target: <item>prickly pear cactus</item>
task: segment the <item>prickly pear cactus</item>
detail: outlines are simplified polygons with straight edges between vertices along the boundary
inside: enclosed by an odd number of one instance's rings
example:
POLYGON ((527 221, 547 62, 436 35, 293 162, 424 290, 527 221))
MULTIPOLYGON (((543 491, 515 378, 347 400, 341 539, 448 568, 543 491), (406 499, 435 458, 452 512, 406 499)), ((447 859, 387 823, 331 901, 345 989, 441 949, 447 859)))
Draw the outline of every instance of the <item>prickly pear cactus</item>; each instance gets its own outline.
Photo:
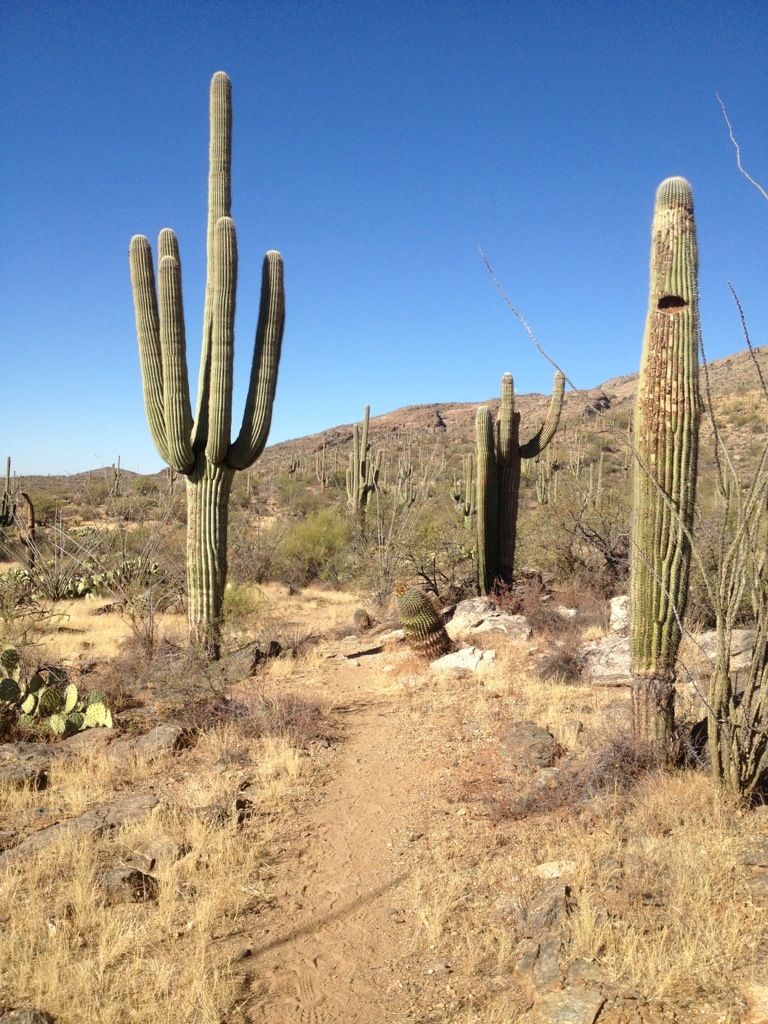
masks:
POLYGON ((25 682, 21 677, 21 663, 18 651, 12 647, 6 647, 0 654, 0 669, 7 675, 0 680, 0 700, 15 710, 18 724, 26 728, 48 730, 57 735, 70 735, 86 728, 101 727, 112 728, 112 717, 103 694, 95 690, 79 699, 76 685, 68 682, 65 670, 52 667, 38 671, 25 682))
POLYGON ((442 618, 422 591, 405 585, 397 591, 397 601, 400 622, 405 634, 405 638, 413 650, 431 660, 442 656, 453 651, 453 644, 445 629, 442 618))

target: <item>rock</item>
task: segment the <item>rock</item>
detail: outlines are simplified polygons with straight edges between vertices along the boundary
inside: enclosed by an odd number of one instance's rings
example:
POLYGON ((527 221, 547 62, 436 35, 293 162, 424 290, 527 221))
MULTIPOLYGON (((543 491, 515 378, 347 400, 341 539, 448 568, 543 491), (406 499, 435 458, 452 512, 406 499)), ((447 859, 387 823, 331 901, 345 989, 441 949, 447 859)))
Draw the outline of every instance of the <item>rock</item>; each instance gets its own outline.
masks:
POLYGON ((124 825, 142 820, 161 801, 153 794, 137 794, 94 808, 75 818, 55 823, 30 835, 20 843, 0 854, 0 860, 23 856, 38 852, 67 834, 74 833, 89 833, 102 834, 124 825))
POLYGON ((74 734, 61 742, 57 748, 60 753, 82 756, 105 749, 115 738, 115 732, 111 729, 100 727, 98 728, 90 728, 74 734))
POLYGON ((133 756, 149 762, 153 761, 167 753, 174 752, 185 745, 188 735, 183 726, 178 723, 167 722, 162 723, 143 735, 136 738, 130 737, 120 738, 110 745, 107 752, 108 756, 113 759, 122 759, 133 756))
POLYGON ((560 991, 551 991, 542 996, 535 1004, 531 1017, 531 1024, 595 1024, 606 999, 599 990, 570 987, 560 991))
POLYGON ((599 685, 614 686, 631 685, 631 657, 629 636, 612 634, 595 641, 587 642, 580 647, 580 654, 584 668, 584 674, 599 685))
POLYGON ((524 937, 536 938, 548 933, 559 933, 564 926, 571 907, 571 888, 555 879, 546 883, 539 891, 529 905, 527 912, 523 931, 524 937))
POLYGON ((151 875, 130 867, 120 867, 107 871, 102 879, 102 886, 110 903, 141 903, 156 900, 159 888, 157 880, 151 875))
POLYGON ((557 730, 557 736, 558 740, 562 746, 570 750, 574 748, 578 742, 578 738, 584 729, 583 723, 577 719, 569 719, 561 723, 557 730))
POLYGON ((499 748, 506 759, 516 766, 538 769, 551 767, 555 762, 559 748, 553 736, 545 729, 530 723, 521 723, 514 726, 500 739, 499 748))
POLYGON ((560 942, 555 936, 548 936, 541 941, 531 938, 523 938, 514 951, 512 973, 516 981, 524 990, 529 999, 533 1000, 551 990, 561 987, 564 979, 564 973, 559 960, 560 942))
POLYGON ((768 986, 759 984, 752 984, 742 989, 742 993, 747 1003, 747 1012, 743 1019, 741 1024, 768 1024, 768 986))
POLYGON ((13 789, 27 787, 37 790, 42 790, 47 786, 50 767, 55 757, 55 747, 29 742, 14 742, 0 745, 0 782, 13 789))
POLYGON ((611 599, 609 603, 610 613, 609 626, 611 631, 618 634, 627 635, 629 628, 629 598, 626 594, 611 599))
POLYGON ((500 611, 494 601, 488 597, 479 597, 465 600, 457 604, 452 618, 446 627, 450 636, 455 639, 463 635, 488 632, 500 632, 515 638, 528 639, 531 634, 531 630, 524 616, 507 614, 500 611))
POLYGON ((179 859, 184 854, 184 847, 174 841, 166 835, 161 834, 152 838, 135 849, 127 859, 131 866, 147 874, 155 873, 164 866, 179 859))
POLYGON ((439 674, 466 671, 479 673, 488 668, 496 658, 496 652, 492 650, 481 650, 474 647, 469 647, 443 656, 432 661, 429 666, 429 670, 439 674))
POLYGON ((768 836, 763 836, 745 850, 742 854, 740 858, 742 864, 763 867, 768 867, 768 836))

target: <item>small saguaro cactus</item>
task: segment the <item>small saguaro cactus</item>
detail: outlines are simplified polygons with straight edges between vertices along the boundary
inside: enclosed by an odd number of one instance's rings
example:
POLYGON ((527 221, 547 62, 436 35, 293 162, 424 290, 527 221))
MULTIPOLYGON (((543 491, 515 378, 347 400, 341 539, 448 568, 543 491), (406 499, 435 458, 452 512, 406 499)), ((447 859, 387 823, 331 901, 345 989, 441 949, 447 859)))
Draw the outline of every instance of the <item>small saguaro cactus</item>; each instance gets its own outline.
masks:
POLYGON ((6 470, 2 498, 0 502, 0 526, 7 527, 12 525, 14 521, 15 511, 11 487, 11 457, 8 456, 6 462, 6 470))
POLYGON ((495 430, 490 410, 485 405, 478 410, 476 418, 476 477, 478 553, 478 582, 482 594, 489 593, 498 579, 510 587, 513 581, 521 469, 521 460, 534 458, 544 451, 554 438, 562 409, 565 379, 559 369, 555 375, 550 405, 544 424, 534 436, 524 444, 519 443, 520 414, 514 408, 514 382, 511 374, 505 373, 502 378, 500 415, 495 430))
POLYGON ((690 535, 694 512, 700 406, 698 383, 699 322, 697 284, 698 257, 691 187, 682 177, 667 178, 657 189, 652 229, 649 305, 645 329, 634 425, 635 449, 630 633, 633 677, 633 722, 636 735, 668 751, 674 730, 675 665, 681 638, 681 623, 687 601, 691 550, 690 535))
POLYGON ((458 476, 454 475, 451 494, 457 513, 463 517, 465 529, 470 530, 473 517, 476 513, 476 502, 474 472, 474 456, 470 453, 463 456, 463 482, 458 476))
POLYGON ((432 660, 453 651, 453 644, 445 628, 442 617, 435 608, 425 593, 413 587, 404 585, 397 590, 397 603, 400 622, 409 645, 415 652, 432 660))
POLYGON ((347 504, 351 513, 359 518, 363 516, 371 495, 376 489, 380 472, 382 453, 378 450, 372 463, 369 454, 368 435, 370 411, 370 406, 366 404, 363 424, 361 433, 357 423, 353 428, 353 446, 346 475, 347 504))
POLYGON ((226 585, 228 504, 234 473, 252 465, 261 455, 269 433, 281 348, 285 313, 282 258, 277 251, 267 252, 263 265, 261 299, 249 386, 240 433, 231 443, 234 330, 237 259, 235 228, 230 216, 232 103, 230 79, 219 71, 212 78, 210 94, 210 161, 207 243, 207 278, 203 323, 203 336, 196 415, 192 420, 187 366, 179 249, 174 231, 165 228, 159 236, 159 290, 156 294, 151 248, 145 236, 135 236, 130 243, 130 261, 145 406, 152 437, 161 456, 177 473, 186 476, 188 512, 187 561, 189 623, 191 639, 213 659, 219 658, 224 590, 226 585))

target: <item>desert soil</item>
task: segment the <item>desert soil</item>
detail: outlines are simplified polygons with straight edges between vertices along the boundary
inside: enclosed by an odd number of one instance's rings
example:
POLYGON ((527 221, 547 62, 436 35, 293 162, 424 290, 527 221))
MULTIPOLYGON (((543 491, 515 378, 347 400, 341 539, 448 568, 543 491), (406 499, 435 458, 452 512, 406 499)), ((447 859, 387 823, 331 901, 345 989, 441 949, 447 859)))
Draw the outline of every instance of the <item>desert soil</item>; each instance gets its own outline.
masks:
POLYGON ((411 877, 437 796, 437 766, 431 761, 403 703, 384 691, 374 666, 379 658, 361 658, 355 663, 338 660, 323 697, 332 701, 331 720, 337 730, 309 807, 298 816, 273 885, 276 898, 271 909, 261 915, 248 962, 252 997, 248 1013, 252 1021, 319 1024, 403 1021, 412 1015, 412 986, 404 980, 407 959, 419 926, 412 911, 411 877))

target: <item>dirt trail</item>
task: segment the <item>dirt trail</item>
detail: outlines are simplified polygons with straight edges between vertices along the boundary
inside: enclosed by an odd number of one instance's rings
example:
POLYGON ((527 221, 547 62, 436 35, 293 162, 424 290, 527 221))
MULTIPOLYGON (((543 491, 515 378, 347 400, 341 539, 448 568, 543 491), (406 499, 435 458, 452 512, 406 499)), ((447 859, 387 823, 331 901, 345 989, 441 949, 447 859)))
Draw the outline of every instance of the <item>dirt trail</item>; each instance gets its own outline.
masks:
POLYGON ((333 680, 334 718, 343 722, 344 738, 335 748, 327 779, 316 803, 301 815, 298 848, 283 863, 276 907, 261 918, 265 929, 253 937, 253 992, 258 998, 250 1010, 251 1021, 311 1024, 357 1024, 401 1020, 404 994, 399 988, 397 968, 417 924, 407 909, 410 877, 429 810, 429 785, 422 766, 426 763, 415 732, 409 725, 403 703, 376 690, 372 667, 363 659, 358 666, 341 665, 333 680))

